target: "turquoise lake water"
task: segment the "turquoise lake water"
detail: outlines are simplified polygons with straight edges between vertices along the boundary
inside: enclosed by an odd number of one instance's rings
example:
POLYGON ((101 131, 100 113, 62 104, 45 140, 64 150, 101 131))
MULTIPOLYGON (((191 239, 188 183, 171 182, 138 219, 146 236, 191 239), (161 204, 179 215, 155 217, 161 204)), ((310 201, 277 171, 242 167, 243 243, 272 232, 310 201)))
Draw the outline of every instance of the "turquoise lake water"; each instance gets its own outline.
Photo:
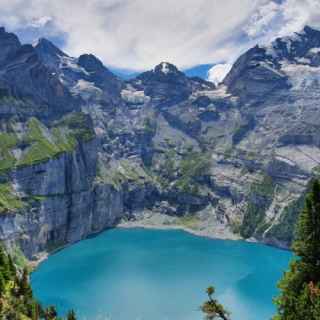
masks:
POLYGON ((31 281, 36 297, 45 305, 56 305, 63 314, 69 309, 75 309, 79 319, 98 320, 203 320, 199 307, 206 298, 204 289, 213 283, 217 290, 217 297, 231 312, 231 320, 269 320, 275 311, 271 299, 277 294, 276 283, 287 267, 291 256, 289 252, 266 246, 238 241, 213 240, 194 236, 185 232, 173 230, 115 229, 75 244, 51 256, 32 274, 31 281))

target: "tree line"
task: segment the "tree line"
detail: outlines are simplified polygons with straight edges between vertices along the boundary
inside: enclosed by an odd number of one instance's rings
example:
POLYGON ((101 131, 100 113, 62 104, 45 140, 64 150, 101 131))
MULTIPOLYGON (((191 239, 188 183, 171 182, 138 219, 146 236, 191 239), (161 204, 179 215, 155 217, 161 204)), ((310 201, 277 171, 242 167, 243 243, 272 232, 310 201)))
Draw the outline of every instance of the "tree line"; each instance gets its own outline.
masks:
MULTIPOLYGON (((5 252, 4 248, 0 245, 0 319, 5 320, 62 320, 58 315, 55 307, 51 306, 44 308, 39 304, 33 295, 29 280, 29 271, 27 267, 22 269, 17 268, 11 256, 5 252)), ((75 312, 72 310, 67 313, 67 320, 76 320, 75 312)))

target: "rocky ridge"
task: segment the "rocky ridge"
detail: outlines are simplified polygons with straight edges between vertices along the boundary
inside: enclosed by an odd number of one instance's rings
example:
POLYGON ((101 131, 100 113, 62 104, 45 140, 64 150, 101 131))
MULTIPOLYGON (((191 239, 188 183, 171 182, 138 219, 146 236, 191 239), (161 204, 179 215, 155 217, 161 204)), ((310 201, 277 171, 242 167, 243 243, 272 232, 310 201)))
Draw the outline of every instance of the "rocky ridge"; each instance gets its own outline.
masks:
POLYGON ((309 181, 319 173, 320 153, 319 135, 320 55, 320 32, 307 27, 291 37, 278 39, 268 46, 252 48, 238 59, 222 84, 218 86, 198 78, 188 78, 172 64, 165 62, 131 80, 123 81, 115 76, 94 55, 83 55, 78 58, 70 57, 45 39, 40 39, 36 45, 21 45, 16 36, 0 28, 0 238, 11 248, 19 247, 28 258, 36 258, 38 254, 83 239, 89 235, 117 225, 121 222, 126 224, 180 226, 201 234, 223 237, 253 239, 283 247, 289 246, 292 240, 294 223, 309 181))

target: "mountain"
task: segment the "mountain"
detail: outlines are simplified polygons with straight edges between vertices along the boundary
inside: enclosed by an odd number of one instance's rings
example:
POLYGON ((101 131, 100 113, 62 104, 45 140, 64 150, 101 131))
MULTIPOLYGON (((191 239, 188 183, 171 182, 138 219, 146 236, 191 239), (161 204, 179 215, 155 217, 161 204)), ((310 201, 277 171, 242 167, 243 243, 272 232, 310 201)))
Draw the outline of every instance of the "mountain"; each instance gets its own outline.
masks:
MULTIPOLYGON (((213 64, 200 64, 202 65, 198 65, 185 69, 182 70, 186 76, 191 77, 197 77, 207 81, 208 78, 208 73, 210 69, 215 65, 213 64)), ((110 70, 119 77, 124 80, 130 80, 138 76, 140 72, 134 72, 130 70, 115 68, 114 67, 110 70)))
POLYGON ((20 106, 8 104, 2 108, 2 115, 15 114, 32 113, 36 114, 41 113, 44 117, 44 113, 48 117, 54 114, 58 114, 76 109, 77 100, 72 98, 71 94, 68 89, 59 81, 58 77, 47 68, 31 45, 21 45, 18 39, 15 35, 8 33, 2 28, 0 31, 0 46, 4 48, 1 57, 0 91, 3 96, 13 97, 20 102, 20 106), (60 110, 63 103, 65 105, 64 110, 60 110))
POLYGON ((0 28, 0 33, 1 49, 2 47, 0 58, 0 62, 1 66, 5 62, 18 51, 21 46, 21 44, 17 36, 11 33, 7 33, 3 27, 0 28))
POLYGON ((48 40, 44 39, 40 39, 34 48, 44 65, 48 68, 52 70, 52 73, 58 76, 61 83, 68 87, 73 96, 76 96, 85 100, 93 95, 108 103, 113 100, 119 98, 122 81, 106 68, 98 58, 91 54, 84 54, 77 58, 70 57, 64 53, 48 40))
POLYGON ((153 70, 145 72, 139 75, 134 79, 128 82, 137 90, 143 91, 146 96, 150 97, 154 105, 165 106, 176 104, 187 99, 194 91, 200 90, 205 90, 214 88, 213 84, 199 78, 189 78, 182 72, 178 70, 176 66, 166 62, 162 62, 153 69, 153 70))
POLYGON ((290 87, 305 86, 306 88, 310 87, 310 82, 317 81, 315 74, 320 63, 319 59, 320 55, 320 32, 309 27, 305 27, 301 33, 297 33, 290 37, 280 38, 276 39, 273 43, 268 46, 262 47, 257 46, 251 49, 241 56, 234 65, 231 71, 227 76, 224 81, 230 92, 245 99, 257 98, 261 98, 275 90, 285 89, 290 87))
POLYGON ((278 39, 266 46, 255 46, 239 57, 222 84, 217 86, 198 77, 190 77, 168 62, 163 62, 151 69, 125 81, 113 74, 98 58, 90 53, 72 58, 47 40, 41 38, 35 46, 21 44, 15 35, 0 29, 0 237, 8 249, 19 247, 29 259, 37 259, 41 254, 121 223, 132 224, 173 225, 187 228, 200 234, 223 238, 251 239, 287 248, 292 242, 294 225, 310 180, 319 175, 320 153, 319 123, 320 111, 318 104, 320 93, 320 32, 307 27, 292 36, 278 39))

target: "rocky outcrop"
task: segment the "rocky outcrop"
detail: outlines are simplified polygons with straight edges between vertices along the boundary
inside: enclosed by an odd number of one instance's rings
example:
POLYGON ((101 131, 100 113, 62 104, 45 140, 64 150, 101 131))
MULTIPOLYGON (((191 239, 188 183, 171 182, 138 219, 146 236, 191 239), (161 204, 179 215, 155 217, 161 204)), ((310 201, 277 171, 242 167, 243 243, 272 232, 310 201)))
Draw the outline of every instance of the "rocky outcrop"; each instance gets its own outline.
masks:
POLYGON ((225 85, 228 87, 229 92, 237 96, 241 97, 242 101, 245 102, 251 99, 262 99, 267 95, 276 90, 286 89, 290 88, 287 82, 286 74, 281 72, 278 62, 268 55, 266 49, 256 46, 241 56, 234 65, 224 81, 225 85))
POLYGON ((18 38, 15 34, 11 33, 6 33, 5 28, 1 27, 0 30, 0 40, 1 48, 0 61, 0 65, 5 63, 9 58, 15 55, 18 50, 21 46, 21 44, 18 38))
POLYGON ((213 84, 198 78, 189 78, 183 73, 176 68, 177 67, 167 62, 163 62, 156 66, 153 70, 145 72, 140 75, 135 79, 131 80, 130 84, 138 90, 143 90, 146 96, 151 97, 153 103, 160 107, 167 107, 178 103, 187 99, 193 91, 197 90, 214 88, 213 84))
POLYGON ((68 112, 76 110, 79 102, 78 99, 73 98, 69 90, 60 80, 57 74, 53 72, 44 64, 34 47, 30 45, 21 45, 15 35, 8 33, 2 28, 0 31, 0 45, 2 53, 0 59, 0 90, 3 96, 12 97, 24 101, 24 105, 28 105, 30 108, 14 108, 12 115, 26 114, 29 115, 38 111, 41 117, 56 118, 68 112), (39 110, 38 106, 43 106, 47 107, 39 110))
POLYGON ((10 174, 16 192, 29 201, 20 211, 0 216, 0 238, 10 246, 19 245, 28 258, 33 258, 37 253, 49 250, 84 239, 90 234, 102 231, 108 227, 114 226, 124 213, 123 206, 123 194, 109 185, 100 185, 94 183, 96 173, 97 153, 97 141, 91 141, 78 147, 74 152, 64 154, 56 159, 52 159, 44 163, 15 170, 10 174))

